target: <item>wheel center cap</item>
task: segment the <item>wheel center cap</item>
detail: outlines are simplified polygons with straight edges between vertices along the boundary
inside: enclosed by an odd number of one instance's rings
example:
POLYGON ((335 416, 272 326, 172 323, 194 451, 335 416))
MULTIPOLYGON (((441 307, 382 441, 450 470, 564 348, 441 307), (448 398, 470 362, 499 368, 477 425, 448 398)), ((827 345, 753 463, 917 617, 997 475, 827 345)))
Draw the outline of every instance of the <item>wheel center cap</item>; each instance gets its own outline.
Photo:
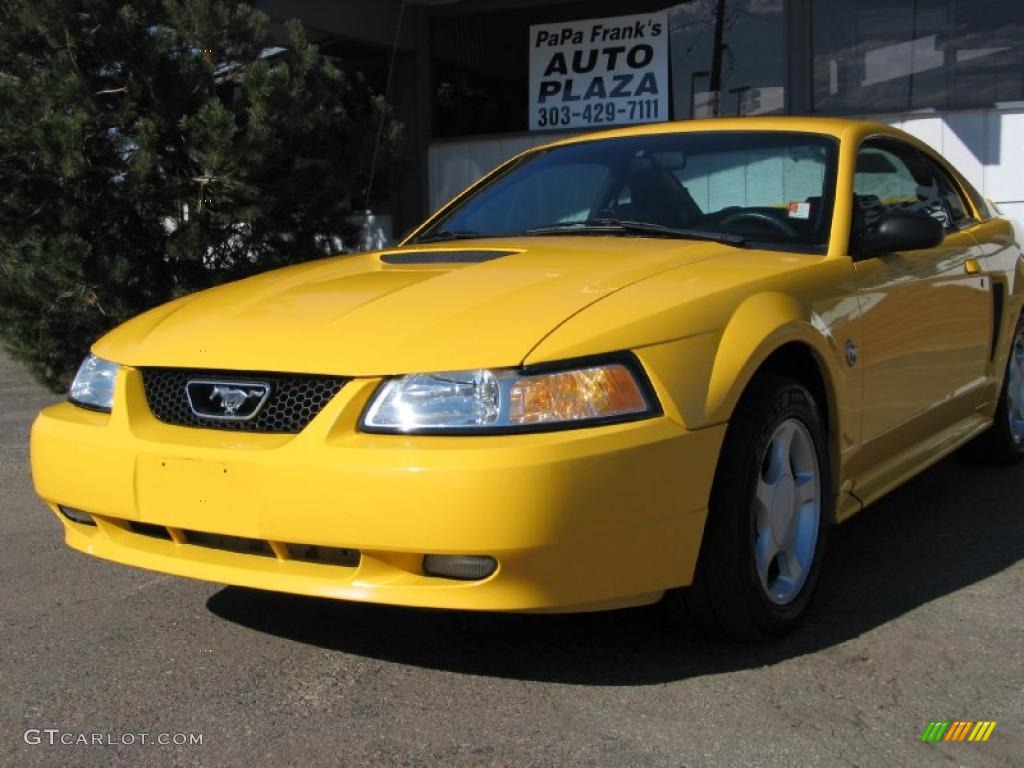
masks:
POLYGON ((788 541, 795 514, 797 497, 795 480, 790 474, 779 478, 775 485, 772 499, 771 522, 773 538, 780 547, 784 546, 788 541))

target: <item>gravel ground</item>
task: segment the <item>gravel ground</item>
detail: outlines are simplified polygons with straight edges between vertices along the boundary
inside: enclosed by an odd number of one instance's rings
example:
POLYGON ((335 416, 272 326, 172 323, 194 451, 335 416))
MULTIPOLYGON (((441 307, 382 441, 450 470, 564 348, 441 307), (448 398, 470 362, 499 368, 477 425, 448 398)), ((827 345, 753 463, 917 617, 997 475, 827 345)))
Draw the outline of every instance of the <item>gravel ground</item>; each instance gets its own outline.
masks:
POLYGON ((1024 467, 991 470, 948 459, 834 532, 817 601, 799 632, 775 645, 756 648, 702 643, 667 625, 650 609, 581 616, 507 616, 401 610, 263 593, 152 574, 92 559, 64 548, 58 523, 33 496, 27 463, 27 432, 35 411, 54 400, 0 352, 0 526, 5 533, 0 565, 0 766, 253 766, 257 765, 402 766, 1004 766, 1024 764, 1024 467), (989 742, 924 744, 918 740, 927 723, 937 719, 997 720, 989 742), (141 734, 200 734, 202 745, 141 745, 141 734), (59 729, 54 745, 25 743, 28 729, 59 729), (61 745, 58 741, 95 733, 113 744, 61 745))

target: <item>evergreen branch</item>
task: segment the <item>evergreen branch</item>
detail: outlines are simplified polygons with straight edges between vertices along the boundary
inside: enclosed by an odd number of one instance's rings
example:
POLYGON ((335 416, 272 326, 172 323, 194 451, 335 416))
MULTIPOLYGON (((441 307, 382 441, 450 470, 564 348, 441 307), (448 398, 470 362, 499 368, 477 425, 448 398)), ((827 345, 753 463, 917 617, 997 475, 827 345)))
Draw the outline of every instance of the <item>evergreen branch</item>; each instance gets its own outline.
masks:
POLYGON ((66 48, 71 62, 78 77, 80 82, 84 85, 84 78, 80 69, 76 58, 74 54, 71 36, 66 25, 64 28, 66 48))

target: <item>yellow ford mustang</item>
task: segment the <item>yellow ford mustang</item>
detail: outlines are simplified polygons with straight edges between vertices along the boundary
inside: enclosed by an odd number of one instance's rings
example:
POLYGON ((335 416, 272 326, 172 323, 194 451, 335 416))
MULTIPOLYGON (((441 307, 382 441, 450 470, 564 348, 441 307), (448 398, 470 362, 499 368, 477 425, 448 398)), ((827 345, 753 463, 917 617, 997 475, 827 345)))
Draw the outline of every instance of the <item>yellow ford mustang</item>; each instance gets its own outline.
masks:
POLYGON ((836 119, 745 119, 664 124, 583 136, 521 153, 464 192, 393 249, 301 264, 179 299, 129 321, 96 343, 70 390, 69 401, 44 410, 33 426, 31 454, 36 491, 64 524, 68 545, 99 557, 158 571, 263 589, 409 606, 512 611, 582 611, 651 603, 664 595, 708 632, 743 638, 769 637, 790 629, 804 612, 819 577, 828 529, 966 442, 990 460, 1009 462, 1024 454, 1024 365, 1020 233, 933 151, 889 126, 836 119))

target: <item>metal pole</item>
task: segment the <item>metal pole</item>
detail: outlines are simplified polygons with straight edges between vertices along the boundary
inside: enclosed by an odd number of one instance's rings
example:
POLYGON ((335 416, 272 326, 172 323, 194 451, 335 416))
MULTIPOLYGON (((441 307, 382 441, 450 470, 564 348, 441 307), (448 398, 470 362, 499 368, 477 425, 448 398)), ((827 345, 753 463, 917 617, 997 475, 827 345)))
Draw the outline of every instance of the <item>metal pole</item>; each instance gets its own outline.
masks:
MULTIPOLYGON (((371 204, 371 198, 378 157, 379 148, 382 137, 385 119, 383 112, 379 120, 378 129, 372 154, 365 199, 365 208, 368 214, 372 209, 371 204)), ((387 75, 384 94, 385 101, 389 99, 390 91, 404 15, 406 2, 401 0, 387 75)), ((388 104, 383 107, 387 108, 388 104)))
POLYGON ((712 93, 712 116, 717 117, 720 113, 722 78, 722 64, 725 6, 725 0, 717 0, 715 22, 712 65, 709 84, 709 88, 712 93))

